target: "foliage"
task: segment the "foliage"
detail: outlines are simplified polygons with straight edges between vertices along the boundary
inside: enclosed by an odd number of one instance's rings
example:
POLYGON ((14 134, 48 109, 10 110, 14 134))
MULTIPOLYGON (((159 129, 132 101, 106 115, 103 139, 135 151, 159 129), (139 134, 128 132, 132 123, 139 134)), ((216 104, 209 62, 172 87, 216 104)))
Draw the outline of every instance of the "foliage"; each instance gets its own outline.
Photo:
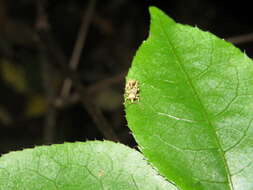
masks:
POLYGON ((107 141, 102 142, 96 141, 83 143, 67 143, 59 145, 45 146, 37 147, 33 149, 28 149, 21 151, 13 152, 3 156, 0 161, 0 190, 19 190, 23 189, 30 190, 54 190, 58 189, 63 190, 80 190, 87 189, 91 190, 106 189, 116 190, 123 189, 139 189, 176 190, 173 186, 156 173, 156 172, 144 159, 140 153, 123 145, 107 141))
POLYGON ((150 165, 146 162, 141 154, 122 145, 110 142, 94 142, 78 143, 37 147, 33 149, 10 153, 1 157, 0 162, 0 189, 77 189, 147 189, 178 189, 166 180, 172 181, 180 190, 253 190, 253 129, 252 125, 253 89, 253 68, 252 61, 243 53, 232 45, 208 32, 203 32, 197 28, 176 23, 157 8, 151 7, 151 26, 149 38, 145 41, 137 52, 127 76, 127 84, 125 98, 126 115, 129 127, 132 131, 142 153, 152 166, 157 169, 164 178, 158 175, 150 165))
POLYGON ((134 104, 126 104, 127 121, 143 153, 154 166, 158 168, 161 173, 174 182, 182 189, 200 190, 218 190, 249 190, 253 189, 253 127, 252 123, 253 93, 253 66, 252 61, 246 55, 229 43, 220 39, 208 32, 204 32, 195 27, 178 24, 156 8, 151 8, 151 29, 149 38, 138 51, 126 80, 134 79, 139 81, 139 91, 140 100, 134 104))

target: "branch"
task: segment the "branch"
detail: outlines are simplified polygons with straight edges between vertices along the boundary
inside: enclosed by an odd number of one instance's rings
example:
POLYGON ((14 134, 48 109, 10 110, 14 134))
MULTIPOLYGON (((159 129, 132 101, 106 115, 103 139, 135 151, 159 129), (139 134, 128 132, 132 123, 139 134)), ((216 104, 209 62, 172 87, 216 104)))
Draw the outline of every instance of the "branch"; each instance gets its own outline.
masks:
POLYGON ((227 38, 226 40, 232 43, 237 45, 246 43, 253 42, 253 33, 248 33, 250 34, 246 34, 233 37, 227 38))
MULTIPOLYGON (((81 25, 79 31, 78 35, 73 51, 69 64, 70 69, 72 70, 76 70, 80 61, 81 54, 86 40, 88 30, 91 20, 93 13, 95 8, 96 0, 90 0, 88 5, 87 10, 85 8, 84 12, 81 25)), ((72 84, 72 83, 71 79, 68 78, 64 80, 63 86, 61 92, 61 97, 64 98, 68 97, 72 84)))
MULTIPOLYGON (((112 126, 110 125, 100 109, 93 102, 89 92, 87 91, 88 87, 84 86, 81 82, 80 79, 75 72, 76 71, 71 70, 67 65, 67 60, 64 54, 54 40, 51 35, 49 31, 40 31, 39 36, 40 34, 40 42, 41 46, 45 47, 49 55, 52 60, 51 62, 56 66, 57 66, 57 69, 61 68, 61 73, 64 77, 69 78, 70 78, 73 84, 76 89, 83 106, 87 111, 90 116, 93 120, 97 127, 97 128, 106 139, 114 141, 119 141, 120 139, 119 138, 113 130, 112 126)), ((63 103, 65 99, 62 99, 63 103)))
MULTIPOLYGON (((126 71, 123 72, 118 74, 112 77, 107 78, 90 85, 91 86, 87 86, 86 89, 87 93, 91 96, 94 94, 100 93, 103 89, 109 88, 111 85, 116 84, 123 82, 125 77, 127 73, 126 71)), ((75 104, 78 102, 80 102, 80 98, 79 94, 74 92, 68 96, 68 98, 63 99, 60 97, 55 100, 55 103, 54 103, 57 108, 62 108, 71 105, 75 104)), ((70 78, 77 77, 73 75, 69 76, 69 71, 68 73, 66 73, 69 77, 70 78)))
MULTIPOLYGON (((57 111, 54 106, 53 102, 56 96, 56 91, 55 87, 52 82, 52 77, 54 72, 49 59, 46 51, 44 47, 39 44, 38 43, 39 55, 40 55, 39 59, 41 63, 41 68, 43 83, 45 93, 48 104, 48 109, 45 118, 45 122, 43 139, 45 144, 49 144, 54 142, 55 132, 56 123, 57 111)), ((49 30, 49 27, 47 19, 47 15, 45 9, 45 5, 46 1, 44 0, 37 0, 37 12, 36 29, 39 33, 39 31, 43 31, 45 32, 49 30)))
POLYGON ((118 82, 123 82, 127 73, 127 71, 125 71, 123 72, 118 74, 112 77, 104 79, 104 80, 99 81, 94 84, 90 85, 87 90, 90 94, 92 94, 102 90, 103 89, 107 88, 112 85, 115 84, 120 83, 118 82))

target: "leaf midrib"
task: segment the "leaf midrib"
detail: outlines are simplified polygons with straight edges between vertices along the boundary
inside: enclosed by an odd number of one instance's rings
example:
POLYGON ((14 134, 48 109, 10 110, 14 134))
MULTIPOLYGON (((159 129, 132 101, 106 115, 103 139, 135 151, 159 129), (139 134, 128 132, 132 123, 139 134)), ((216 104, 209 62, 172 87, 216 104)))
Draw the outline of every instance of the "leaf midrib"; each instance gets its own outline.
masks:
POLYGON ((178 60, 177 63, 179 66, 182 72, 185 76, 190 87, 195 95, 195 96, 199 102, 203 113, 206 118, 206 119, 214 134, 218 147, 218 149, 221 151, 218 151, 220 154, 225 167, 227 180, 231 190, 234 190, 230 172, 225 155, 225 153, 223 149, 222 148, 221 143, 215 131, 215 129, 208 115, 208 113, 204 105, 201 100, 197 91, 195 88, 193 83, 190 77, 186 71, 179 56, 177 54, 176 50, 174 46, 171 42, 165 29, 159 16, 158 20, 159 20, 162 31, 167 39, 169 46, 171 46, 173 52, 177 60, 178 60))

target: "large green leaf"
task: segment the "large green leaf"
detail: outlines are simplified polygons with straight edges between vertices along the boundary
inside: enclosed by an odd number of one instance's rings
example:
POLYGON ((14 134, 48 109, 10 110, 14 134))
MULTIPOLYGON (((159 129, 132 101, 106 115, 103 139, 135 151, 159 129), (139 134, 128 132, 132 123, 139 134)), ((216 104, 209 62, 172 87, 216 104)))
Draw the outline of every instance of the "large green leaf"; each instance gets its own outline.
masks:
POLYGON ((4 155, 0 158, 0 190, 138 190, 176 190, 176 188, 157 174, 151 166, 147 164, 142 155, 136 151, 123 145, 107 141, 103 142, 94 141, 85 143, 67 143, 60 145, 44 146, 11 153, 4 155))
POLYGON ((129 91, 126 95, 126 100, 125 104, 128 123, 142 151, 147 158, 161 173, 174 182, 183 190, 253 190, 253 63, 246 55, 229 43, 208 32, 204 32, 195 27, 175 23, 172 19, 156 8, 150 8, 151 16, 151 28, 148 40, 144 42, 137 52, 127 77, 127 82, 137 80, 139 90, 135 91, 136 99, 129 99, 129 91))

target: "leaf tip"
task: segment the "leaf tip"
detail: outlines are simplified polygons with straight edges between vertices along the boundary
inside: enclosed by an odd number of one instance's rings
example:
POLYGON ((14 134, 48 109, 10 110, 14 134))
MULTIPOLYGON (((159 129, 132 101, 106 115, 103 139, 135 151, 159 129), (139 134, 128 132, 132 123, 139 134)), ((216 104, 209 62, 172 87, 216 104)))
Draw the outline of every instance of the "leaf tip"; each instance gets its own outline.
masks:
POLYGON ((161 10, 159 9, 158 8, 154 6, 150 6, 149 8, 149 12, 152 14, 154 12, 159 12, 161 10))
POLYGON ((149 9, 150 14, 151 16, 151 20, 155 20, 156 18, 167 17, 167 20, 168 18, 170 22, 175 22, 175 21, 161 10, 158 8, 154 6, 150 6, 149 9))

